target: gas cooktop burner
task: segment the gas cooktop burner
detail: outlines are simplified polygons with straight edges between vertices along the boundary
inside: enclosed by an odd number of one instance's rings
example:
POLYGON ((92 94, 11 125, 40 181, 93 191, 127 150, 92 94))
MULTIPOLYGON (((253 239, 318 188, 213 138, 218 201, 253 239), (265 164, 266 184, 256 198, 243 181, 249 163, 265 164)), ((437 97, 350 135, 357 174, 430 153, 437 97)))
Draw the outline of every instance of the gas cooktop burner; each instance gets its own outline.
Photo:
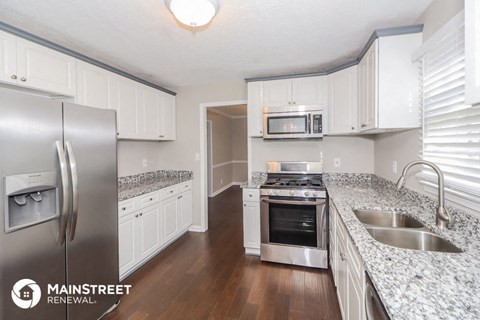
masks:
POLYGON ((269 175, 268 179, 262 186, 262 188, 288 188, 293 189, 291 188, 298 189, 325 189, 323 184, 321 175, 309 176, 286 176, 278 177, 269 175))

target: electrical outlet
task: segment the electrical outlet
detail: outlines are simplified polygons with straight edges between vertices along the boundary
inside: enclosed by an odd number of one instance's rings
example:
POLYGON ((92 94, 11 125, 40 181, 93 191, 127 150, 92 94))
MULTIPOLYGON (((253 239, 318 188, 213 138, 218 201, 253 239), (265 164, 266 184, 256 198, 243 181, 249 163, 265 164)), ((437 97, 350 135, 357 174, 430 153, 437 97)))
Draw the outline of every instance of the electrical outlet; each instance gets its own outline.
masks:
POLYGON ((341 158, 334 158, 334 167, 341 167, 341 158))
POLYGON ((142 162, 143 167, 147 167, 148 165, 148 160, 147 159, 143 159, 142 162))
POLYGON ((393 160, 395 161, 392 161, 392 172, 395 174, 397 174, 398 169, 398 165, 397 161, 393 160))

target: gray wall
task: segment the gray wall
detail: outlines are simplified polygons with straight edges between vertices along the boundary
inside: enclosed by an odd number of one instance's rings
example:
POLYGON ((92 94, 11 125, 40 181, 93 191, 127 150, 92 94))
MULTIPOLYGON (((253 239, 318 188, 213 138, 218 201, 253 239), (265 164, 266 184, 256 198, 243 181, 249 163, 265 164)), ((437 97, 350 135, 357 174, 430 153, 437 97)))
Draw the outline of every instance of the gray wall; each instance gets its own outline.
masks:
POLYGON ((247 125, 246 118, 234 118, 213 112, 216 108, 207 108, 207 120, 212 121, 212 161, 213 167, 212 174, 213 194, 221 189, 233 183, 240 183, 247 180, 247 150, 246 146, 247 134, 247 125))

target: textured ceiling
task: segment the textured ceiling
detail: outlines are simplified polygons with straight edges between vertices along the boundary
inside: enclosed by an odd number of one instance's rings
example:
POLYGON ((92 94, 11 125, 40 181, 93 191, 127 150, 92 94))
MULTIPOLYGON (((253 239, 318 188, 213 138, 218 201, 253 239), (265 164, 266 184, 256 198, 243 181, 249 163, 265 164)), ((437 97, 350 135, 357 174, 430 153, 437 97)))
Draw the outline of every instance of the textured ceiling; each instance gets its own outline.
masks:
POLYGON ((0 20, 21 29, 165 87, 174 89, 183 86, 235 81, 246 78, 322 71, 351 60, 356 57, 374 29, 412 24, 433 0, 220 0, 220 12, 208 26, 196 31, 180 25, 172 16, 161 0, 0 0, 0 20))

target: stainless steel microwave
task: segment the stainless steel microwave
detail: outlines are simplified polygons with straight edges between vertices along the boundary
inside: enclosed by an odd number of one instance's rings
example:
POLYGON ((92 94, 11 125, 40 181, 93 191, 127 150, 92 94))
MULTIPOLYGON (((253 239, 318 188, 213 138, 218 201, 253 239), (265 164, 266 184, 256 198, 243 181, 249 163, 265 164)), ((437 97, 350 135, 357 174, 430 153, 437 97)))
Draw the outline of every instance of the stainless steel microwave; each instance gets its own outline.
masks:
POLYGON ((299 105, 297 106, 273 107, 267 107, 263 108, 263 138, 267 140, 278 139, 320 139, 323 137, 324 129, 323 120, 324 122, 324 114, 322 106, 305 106, 299 105))

